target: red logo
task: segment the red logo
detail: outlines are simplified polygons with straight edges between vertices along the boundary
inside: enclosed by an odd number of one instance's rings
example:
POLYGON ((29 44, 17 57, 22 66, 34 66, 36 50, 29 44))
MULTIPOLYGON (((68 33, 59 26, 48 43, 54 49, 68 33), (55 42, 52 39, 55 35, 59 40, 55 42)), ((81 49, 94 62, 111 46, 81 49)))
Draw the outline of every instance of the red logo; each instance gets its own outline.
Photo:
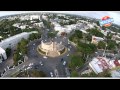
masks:
POLYGON ((100 25, 103 26, 107 27, 111 26, 112 22, 113 22, 113 18, 111 18, 108 16, 104 16, 100 21, 100 25))

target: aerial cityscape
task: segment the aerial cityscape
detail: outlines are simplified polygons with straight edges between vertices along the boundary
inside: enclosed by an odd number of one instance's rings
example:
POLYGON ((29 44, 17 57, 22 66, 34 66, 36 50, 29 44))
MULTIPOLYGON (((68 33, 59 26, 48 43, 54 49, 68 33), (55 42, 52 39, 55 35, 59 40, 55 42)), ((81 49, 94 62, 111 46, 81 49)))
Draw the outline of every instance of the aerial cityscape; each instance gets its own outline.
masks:
POLYGON ((2 11, 0 13, 0 78, 120 78, 120 23, 120 18, 117 19, 116 17, 120 16, 120 12, 104 12, 100 11, 92 12, 85 12, 77 11, 65 12, 58 11, 60 12, 32 12, 26 11, 23 12, 17 11, 17 13, 13 12, 12 13, 8 11, 6 13, 2 11))

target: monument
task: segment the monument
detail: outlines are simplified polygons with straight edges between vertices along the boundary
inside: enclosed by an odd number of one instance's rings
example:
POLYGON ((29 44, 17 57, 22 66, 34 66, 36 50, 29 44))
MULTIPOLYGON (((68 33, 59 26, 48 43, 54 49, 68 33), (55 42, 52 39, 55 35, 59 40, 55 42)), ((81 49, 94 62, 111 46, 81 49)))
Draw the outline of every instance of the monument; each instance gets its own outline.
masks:
POLYGON ((39 52, 47 56, 54 57, 56 57, 64 53, 66 50, 65 46, 61 43, 63 42, 58 43, 55 41, 44 41, 42 40, 40 45, 38 47, 39 52))

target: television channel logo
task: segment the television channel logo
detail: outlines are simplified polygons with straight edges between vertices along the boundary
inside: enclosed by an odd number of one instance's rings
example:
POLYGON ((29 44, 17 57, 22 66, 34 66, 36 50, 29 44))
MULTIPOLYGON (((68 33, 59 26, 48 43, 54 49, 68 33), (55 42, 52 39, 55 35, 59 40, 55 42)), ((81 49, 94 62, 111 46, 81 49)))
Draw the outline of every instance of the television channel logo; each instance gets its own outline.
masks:
POLYGON ((111 18, 108 16, 104 16, 99 22, 101 27, 102 26, 108 27, 112 25, 112 22, 114 22, 113 18, 111 18))

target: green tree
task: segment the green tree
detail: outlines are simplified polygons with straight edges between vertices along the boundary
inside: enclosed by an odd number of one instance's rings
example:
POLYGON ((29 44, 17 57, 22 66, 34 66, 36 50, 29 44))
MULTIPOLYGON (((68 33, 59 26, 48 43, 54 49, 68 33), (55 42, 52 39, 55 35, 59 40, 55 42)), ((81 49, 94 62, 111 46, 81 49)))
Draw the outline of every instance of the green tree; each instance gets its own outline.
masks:
POLYGON ((84 64, 84 60, 78 55, 74 55, 70 57, 69 67, 73 69, 77 68, 75 67, 80 67, 84 64))
POLYGON ((6 53, 8 58, 11 54, 11 48, 6 48, 6 53))
POLYGON ((117 44, 116 45, 116 41, 110 40, 109 40, 107 44, 107 49, 110 50, 114 50, 115 49, 117 44))
POLYGON ((74 71, 71 72, 71 77, 79 77, 79 76, 78 72, 74 70, 74 71))
POLYGON ((57 32, 48 32, 48 37, 50 38, 54 38, 56 36, 57 32))
POLYGON ((13 55, 14 65, 17 65, 19 58, 20 57, 18 53, 16 53, 13 55))
POLYGON ((75 30, 74 36, 80 39, 83 38, 82 33, 83 32, 79 30, 75 30))
POLYGON ((94 35, 98 37, 104 37, 104 34, 99 31, 101 30, 93 29, 89 29, 91 30, 86 30, 92 35, 94 35))
POLYGON ((87 33, 86 38, 87 40, 91 42, 92 38, 92 35, 88 34, 87 33))
POLYGON ((86 74, 79 75, 82 77, 98 77, 98 75, 93 72, 86 74))
POLYGON ((106 45, 105 42, 101 41, 99 41, 97 47, 100 49, 104 49, 106 45))

